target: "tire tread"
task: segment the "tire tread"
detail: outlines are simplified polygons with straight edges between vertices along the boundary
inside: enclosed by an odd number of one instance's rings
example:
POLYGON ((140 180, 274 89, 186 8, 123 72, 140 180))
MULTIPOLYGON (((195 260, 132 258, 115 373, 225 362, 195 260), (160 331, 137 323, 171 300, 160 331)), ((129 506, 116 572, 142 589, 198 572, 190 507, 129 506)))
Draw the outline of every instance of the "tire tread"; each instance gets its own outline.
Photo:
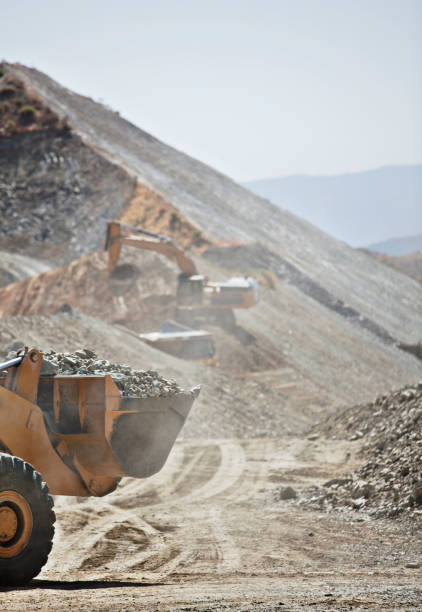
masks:
POLYGON ((16 557, 6 558, 0 558, 0 587, 7 586, 19 586, 27 583, 40 572, 47 560, 52 547, 52 541, 54 534, 54 524, 56 517, 53 509, 54 503, 49 493, 48 485, 43 481, 40 473, 36 471, 31 464, 18 457, 4 453, 0 453, 0 490, 14 490, 21 494, 27 501, 31 508, 34 520, 33 531, 27 546, 16 557))

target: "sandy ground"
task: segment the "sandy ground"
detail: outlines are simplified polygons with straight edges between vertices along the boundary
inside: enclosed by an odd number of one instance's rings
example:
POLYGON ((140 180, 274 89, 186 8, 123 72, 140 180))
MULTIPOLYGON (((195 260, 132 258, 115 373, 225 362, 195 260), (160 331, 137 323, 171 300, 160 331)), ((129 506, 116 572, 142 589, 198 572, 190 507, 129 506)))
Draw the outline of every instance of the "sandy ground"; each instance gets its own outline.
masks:
POLYGON ((280 438, 276 439, 180 441, 176 444, 164 469, 149 480, 124 479, 114 493, 103 499, 56 498, 57 526, 54 548, 44 572, 27 587, 0 592, 0 607, 4 610, 288 610, 304 609, 319 610, 416 610, 422 608, 422 516, 413 523, 364 519, 355 512, 328 514, 300 509, 295 500, 280 501, 280 488, 291 485, 300 495, 310 483, 321 483, 358 465, 355 455, 360 442, 280 438))

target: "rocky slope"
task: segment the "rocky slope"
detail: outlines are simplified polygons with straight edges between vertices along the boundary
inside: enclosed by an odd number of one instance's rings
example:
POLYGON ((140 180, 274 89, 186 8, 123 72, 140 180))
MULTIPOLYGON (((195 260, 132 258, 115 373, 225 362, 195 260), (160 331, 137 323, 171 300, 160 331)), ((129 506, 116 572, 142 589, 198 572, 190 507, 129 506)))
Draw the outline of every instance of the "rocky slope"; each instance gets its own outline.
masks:
MULTIPOLYGON (((322 410, 367 401, 386 388, 397 387, 420 379, 422 363, 413 355, 400 350, 399 343, 416 344, 422 337, 422 285, 337 241, 298 218, 257 197, 214 170, 156 140, 103 106, 69 91, 36 70, 8 64, 5 70, 70 127, 65 134, 39 129, 0 138, 0 151, 6 163, 0 163, 2 219, 0 244, 65 265, 40 276, 9 285, 0 290, 0 312, 3 316, 48 314, 67 304, 91 317, 128 326, 135 331, 149 331, 170 315, 173 308, 177 270, 163 258, 137 252, 120 261, 136 268, 136 274, 121 293, 107 278, 105 256, 95 251, 102 245, 108 218, 117 217, 173 236, 194 254, 199 270, 214 280, 222 280, 233 273, 262 274, 269 271, 275 281, 273 288, 263 287, 261 303, 249 311, 237 311, 238 324, 254 337, 256 342, 246 349, 236 337, 216 328, 219 364, 238 376, 247 376, 246 388, 257 392, 264 380, 266 388, 265 414, 271 401, 280 406, 298 406, 313 416, 322 410), (223 241, 235 245, 224 249, 215 248, 223 241)), ((261 424, 251 423, 253 431, 261 431, 261 424)))
POLYGON ((409 386, 390 394, 379 396, 373 403, 353 407, 332 416, 321 427, 315 428, 315 432, 325 437, 337 439, 346 438, 351 441, 362 440, 361 456, 364 457, 364 464, 354 473, 341 476, 326 483, 324 487, 311 490, 311 499, 304 500, 305 506, 309 503, 329 510, 349 507, 365 512, 377 518, 386 516, 393 517, 399 514, 422 514, 422 381, 416 385, 409 386))
POLYGON ((0 81, 0 249, 10 252, 28 255, 52 264, 62 263, 99 248, 103 244, 107 220, 120 215, 134 192, 135 181, 123 170, 105 159, 82 141, 68 125, 64 128, 65 117, 59 117, 34 91, 30 84, 25 84, 6 66, 0 81), (18 108, 16 100, 32 101, 36 118, 29 124, 18 124, 10 130, 10 107, 18 108), (3 89, 12 89, 22 97, 1 101, 2 81, 9 83, 3 89), (7 112, 3 109, 7 103, 7 112))
POLYGON ((173 205, 206 236, 216 241, 229 239, 244 242, 259 241, 279 257, 284 258, 312 281, 321 285, 336 299, 341 300, 363 316, 375 320, 393 336, 407 342, 417 342, 421 336, 421 313, 422 289, 419 284, 403 277, 392 270, 387 271, 377 262, 337 241, 300 219, 256 196, 213 169, 166 145, 126 121, 115 113, 91 100, 67 90, 40 72, 19 65, 7 66, 16 77, 32 88, 56 114, 66 117, 72 129, 83 140, 84 144, 137 177, 138 181, 173 205))

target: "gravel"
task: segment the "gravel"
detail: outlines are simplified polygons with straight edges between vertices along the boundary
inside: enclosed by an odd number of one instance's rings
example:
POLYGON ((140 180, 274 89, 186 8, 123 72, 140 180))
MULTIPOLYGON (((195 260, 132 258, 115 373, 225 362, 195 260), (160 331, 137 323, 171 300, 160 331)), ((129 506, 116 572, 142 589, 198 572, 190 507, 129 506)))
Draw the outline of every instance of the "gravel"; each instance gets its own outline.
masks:
MULTIPOLYGON (((43 360, 41 372, 41 376, 68 375, 99 375, 110 374, 123 396, 128 396, 144 398, 153 397, 170 396, 184 391, 173 379, 167 380, 154 370, 136 370, 127 365, 116 364, 100 358, 91 349, 83 348, 70 353, 60 353, 50 350, 43 351, 43 360)), ((16 351, 21 348, 22 343, 17 342, 8 347, 10 351, 7 356, 8 359, 16 356, 16 351)))
POLYGON ((302 505, 317 506, 328 511, 340 508, 352 508, 377 518, 411 514, 422 515, 422 382, 415 385, 405 387, 398 391, 378 397, 375 402, 362 406, 356 406, 332 417, 320 428, 320 433, 333 438, 346 438, 352 441, 362 439, 363 443, 360 453, 365 459, 364 465, 354 473, 329 481, 322 487, 313 487, 306 492, 306 497, 299 502, 302 505))

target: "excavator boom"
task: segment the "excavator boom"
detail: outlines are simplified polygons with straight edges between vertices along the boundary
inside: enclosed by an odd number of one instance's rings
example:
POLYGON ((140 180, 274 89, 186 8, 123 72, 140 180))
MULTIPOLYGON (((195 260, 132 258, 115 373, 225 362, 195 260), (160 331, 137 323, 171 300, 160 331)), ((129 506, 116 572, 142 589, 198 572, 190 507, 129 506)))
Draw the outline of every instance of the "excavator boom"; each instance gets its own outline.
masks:
POLYGON ((109 260, 109 273, 111 274, 115 268, 119 257, 122 245, 128 245, 156 252, 165 256, 169 259, 176 262, 183 275, 190 276, 198 274, 197 268, 194 263, 170 238, 125 224, 113 221, 109 223, 106 243, 105 248, 108 252, 109 260))

